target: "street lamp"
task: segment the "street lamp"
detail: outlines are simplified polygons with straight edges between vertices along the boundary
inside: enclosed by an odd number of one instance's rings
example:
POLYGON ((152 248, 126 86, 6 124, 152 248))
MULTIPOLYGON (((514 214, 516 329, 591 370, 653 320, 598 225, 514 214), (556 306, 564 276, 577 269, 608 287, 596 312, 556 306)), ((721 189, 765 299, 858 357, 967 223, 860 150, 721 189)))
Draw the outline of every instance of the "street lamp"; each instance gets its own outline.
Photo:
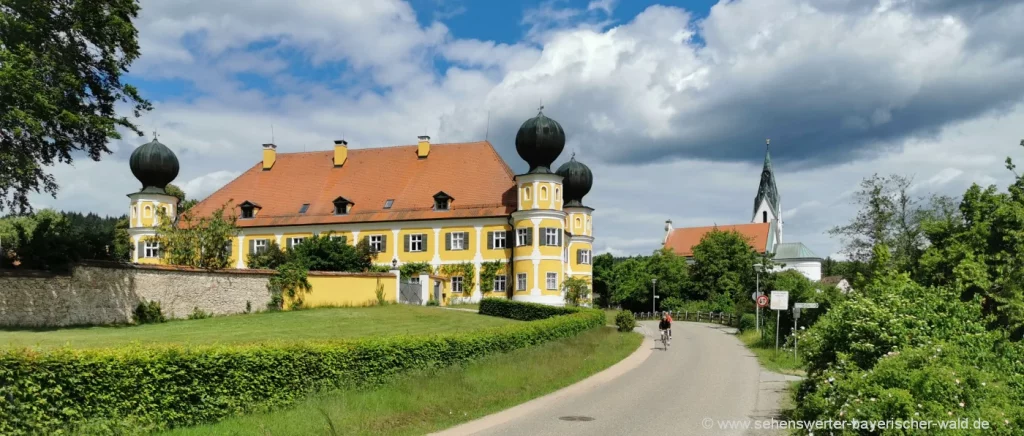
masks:
POLYGON ((393 258, 392 263, 392 265, 393 269, 397 269, 397 265, 398 261, 397 258, 393 258))
POLYGON ((755 301, 756 313, 756 331, 760 334, 761 331, 760 326, 760 306, 756 300, 760 295, 759 284, 759 276, 763 265, 759 263, 753 265, 756 272, 757 278, 756 283, 755 301))
POLYGON ((656 312, 656 300, 658 297, 656 294, 656 286, 657 278, 652 278, 652 313, 656 312))

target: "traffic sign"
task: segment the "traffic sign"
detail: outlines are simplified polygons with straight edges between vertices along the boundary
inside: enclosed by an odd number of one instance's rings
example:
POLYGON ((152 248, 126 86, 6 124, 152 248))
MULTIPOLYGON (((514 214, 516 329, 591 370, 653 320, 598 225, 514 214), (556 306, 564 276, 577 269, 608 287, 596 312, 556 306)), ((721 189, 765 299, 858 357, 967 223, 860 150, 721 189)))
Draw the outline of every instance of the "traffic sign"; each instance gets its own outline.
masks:
POLYGON ((764 295, 761 295, 757 297, 757 306, 761 308, 767 307, 769 304, 769 300, 768 296, 764 295))
POLYGON ((788 291, 771 291, 770 308, 773 310, 788 310, 788 291))
POLYGON ((795 308, 798 309, 803 309, 805 308, 810 309, 814 309, 819 308, 819 304, 815 302, 803 302, 801 303, 795 303, 795 308))

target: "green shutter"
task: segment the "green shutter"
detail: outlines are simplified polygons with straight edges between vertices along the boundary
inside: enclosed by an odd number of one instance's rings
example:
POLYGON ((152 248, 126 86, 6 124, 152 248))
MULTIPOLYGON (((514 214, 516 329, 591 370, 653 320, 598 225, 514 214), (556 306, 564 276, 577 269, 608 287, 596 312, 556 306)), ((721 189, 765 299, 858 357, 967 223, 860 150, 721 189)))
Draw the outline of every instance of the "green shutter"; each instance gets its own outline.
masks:
POLYGON ((248 249, 249 256, 255 253, 255 240, 249 240, 248 249))
POLYGON ((527 232, 526 243, 526 245, 533 245, 533 235, 534 233, 532 228, 529 228, 527 232))
POLYGON ((470 236, 469 232, 463 232, 463 239, 464 243, 463 246, 463 250, 468 250, 470 246, 470 236))
POLYGON ((451 233, 446 233, 445 236, 445 247, 446 251, 451 251, 451 245, 452 247, 451 238, 451 233))
POLYGON ((144 257, 145 252, 144 249, 144 242, 140 240, 137 244, 137 249, 138 257, 140 258, 144 257))
POLYGON ((347 236, 341 236, 341 240, 343 244, 347 245, 347 236))
POLYGON ((578 249, 576 252, 576 263, 578 264, 582 264, 582 251, 584 250, 578 249))
POLYGON ((386 235, 381 235, 381 252, 386 252, 388 247, 387 242, 387 235, 385 234, 386 235))
POLYGON ((422 234, 422 251, 427 251, 429 246, 428 243, 428 235, 426 234, 422 234))
POLYGON ((404 252, 409 252, 410 250, 410 240, 411 236, 409 235, 404 235, 404 252))
POLYGON ((489 250, 494 248, 494 238, 495 232, 488 232, 487 235, 487 249, 490 249, 489 250))

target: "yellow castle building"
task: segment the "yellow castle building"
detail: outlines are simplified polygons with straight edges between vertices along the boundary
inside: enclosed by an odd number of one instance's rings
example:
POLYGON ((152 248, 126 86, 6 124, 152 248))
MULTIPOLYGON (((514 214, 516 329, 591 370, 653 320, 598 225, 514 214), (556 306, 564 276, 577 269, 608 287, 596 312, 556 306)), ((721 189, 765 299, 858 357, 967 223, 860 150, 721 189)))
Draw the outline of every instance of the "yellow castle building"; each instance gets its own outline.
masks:
MULTIPOLYGON (((592 274, 593 210, 581 202, 591 188, 593 179, 590 168, 572 158, 552 173, 551 166, 565 148, 565 134, 559 123, 540 112, 523 123, 515 138, 517 152, 529 165, 528 173, 516 175, 489 142, 431 144, 429 136, 420 136, 416 145, 349 150, 346 140, 335 141, 333 150, 296 153, 277 153, 275 144, 263 144, 262 161, 193 207, 191 212, 196 218, 206 216, 225 205, 235 214, 240 233, 225 244, 234 268, 245 268, 248 256, 266 250, 272 242, 287 250, 314 235, 327 234, 353 245, 364 239, 376 254, 376 263, 396 267, 413 262, 427 262, 437 271, 442 265, 469 263, 474 267, 473 289, 463 287, 464 277, 451 277, 452 298, 475 301, 488 296, 563 306, 562 282, 568 277, 585 277, 589 283, 592 274), (499 260, 505 267, 494 277, 493 290, 482 294, 479 284, 482 264, 499 260)), ((134 245, 133 262, 155 264, 164 263, 158 240, 154 239, 161 209, 172 220, 177 216, 177 199, 164 189, 178 175, 178 160, 168 147, 154 140, 134 150, 130 162, 132 171, 144 188, 130 195, 130 234, 134 245)))

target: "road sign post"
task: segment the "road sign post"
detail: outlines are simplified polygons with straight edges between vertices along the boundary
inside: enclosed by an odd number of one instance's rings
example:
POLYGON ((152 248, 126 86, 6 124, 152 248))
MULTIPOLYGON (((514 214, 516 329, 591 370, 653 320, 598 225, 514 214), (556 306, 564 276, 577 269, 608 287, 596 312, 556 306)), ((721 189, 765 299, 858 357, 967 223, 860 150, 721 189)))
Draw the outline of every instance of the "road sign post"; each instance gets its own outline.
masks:
POLYGON ((781 311, 788 309, 788 291, 771 291, 770 308, 776 311, 777 315, 776 338, 776 352, 778 351, 779 345, 780 323, 781 311))
POLYGON ((794 334, 794 358, 797 358, 797 345, 798 321, 800 314, 801 309, 815 309, 819 307, 818 303, 795 303, 794 308, 794 334))

